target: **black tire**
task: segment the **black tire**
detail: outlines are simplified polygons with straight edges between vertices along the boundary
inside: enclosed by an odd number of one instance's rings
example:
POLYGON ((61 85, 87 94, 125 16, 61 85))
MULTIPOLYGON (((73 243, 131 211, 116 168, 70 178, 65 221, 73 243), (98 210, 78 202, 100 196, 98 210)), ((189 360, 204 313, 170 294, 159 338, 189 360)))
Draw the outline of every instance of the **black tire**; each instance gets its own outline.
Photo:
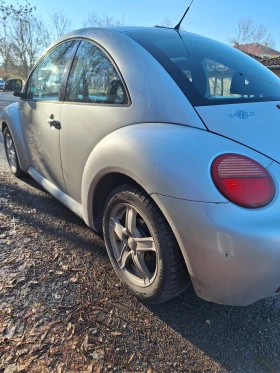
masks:
POLYGON ((6 155, 11 171, 16 177, 21 178, 27 175, 20 167, 13 138, 9 129, 6 127, 4 130, 3 134, 5 151, 6 155), (12 143, 14 150, 14 154, 15 154, 14 158, 14 162, 11 162, 9 155, 8 144, 8 139, 10 139, 12 143))
MULTIPOLYGON (((131 292, 144 302, 151 304, 157 304, 165 302, 176 296, 188 287, 190 280, 188 273, 181 251, 173 233, 168 223, 156 204, 149 195, 137 187, 129 185, 122 185, 113 190, 109 196, 106 203, 103 218, 103 230, 106 247, 112 264, 117 274, 121 280, 131 292), (137 226, 137 232, 140 233, 140 222, 144 232, 150 231, 140 237, 148 237, 152 242, 155 252, 149 252, 149 259, 153 255, 154 264, 156 268, 150 283, 141 286, 126 275, 132 276, 126 267, 134 271, 134 262, 131 258, 131 265, 128 259, 125 269, 126 274, 118 263, 115 252, 119 240, 121 247, 120 252, 122 253, 126 250, 131 250, 125 240, 121 241, 116 233, 116 242, 114 239, 116 219, 112 218, 114 211, 121 210, 123 205, 130 209, 135 209, 137 216, 135 219, 137 226)), ((124 219, 127 227, 127 215, 124 219)), ((136 272, 140 273, 135 265, 136 272)), ((137 257, 135 250, 133 255, 137 257)), ((119 262, 122 255, 120 253, 119 262)), ((145 251, 143 255, 148 254, 145 251)))

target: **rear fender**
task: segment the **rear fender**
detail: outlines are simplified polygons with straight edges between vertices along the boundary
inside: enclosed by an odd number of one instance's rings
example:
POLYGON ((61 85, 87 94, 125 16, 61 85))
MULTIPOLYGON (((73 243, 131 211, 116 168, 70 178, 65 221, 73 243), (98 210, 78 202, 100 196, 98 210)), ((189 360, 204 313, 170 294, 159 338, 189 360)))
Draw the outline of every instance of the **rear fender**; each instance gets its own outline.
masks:
POLYGON ((112 173, 121 173, 133 179, 149 194, 158 194, 179 199, 212 203, 224 203, 228 202, 215 187, 211 178, 210 169, 212 162, 217 156, 226 152, 245 155, 254 159, 265 167, 270 166, 271 160, 264 156, 242 145, 230 140, 201 129, 172 124, 154 123, 145 123, 123 127, 106 136, 93 150, 88 159, 83 173, 81 197, 85 222, 95 230, 92 207, 92 203, 98 182, 106 175, 112 173))

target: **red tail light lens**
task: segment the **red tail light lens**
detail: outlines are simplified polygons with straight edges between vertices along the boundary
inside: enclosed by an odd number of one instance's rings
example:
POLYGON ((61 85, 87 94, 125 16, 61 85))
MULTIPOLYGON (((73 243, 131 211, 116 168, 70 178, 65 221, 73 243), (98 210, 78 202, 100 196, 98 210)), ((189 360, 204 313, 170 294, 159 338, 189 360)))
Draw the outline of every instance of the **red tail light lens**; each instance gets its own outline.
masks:
POLYGON ((245 156, 234 154, 225 154, 218 157, 213 161, 211 169, 211 174, 215 185, 223 196, 232 202, 240 206, 248 208, 257 208, 265 206, 273 199, 275 192, 275 186, 272 178, 265 168, 255 161, 245 156))

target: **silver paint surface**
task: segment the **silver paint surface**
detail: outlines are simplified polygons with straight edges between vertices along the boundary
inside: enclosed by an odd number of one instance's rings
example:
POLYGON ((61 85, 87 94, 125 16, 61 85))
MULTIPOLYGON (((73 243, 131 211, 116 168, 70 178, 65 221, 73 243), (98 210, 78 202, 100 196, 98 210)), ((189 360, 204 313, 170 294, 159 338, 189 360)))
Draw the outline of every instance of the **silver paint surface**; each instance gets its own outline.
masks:
POLYGON ((89 39, 103 47, 115 62, 127 85, 132 105, 123 106, 88 104, 20 101, 7 107, 3 113, 1 122, 8 125, 14 139, 21 167, 59 200, 84 219, 89 226, 94 229, 92 203, 96 187, 103 177, 111 173, 121 173, 132 178, 151 195, 167 219, 178 241, 198 296, 210 301, 234 305, 245 305, 274 294, 280 283, 280 213, 279 188, 280 174, 278 137, 280 121, 280 110, 276 110, 276 102, 193 108, 176 84, 156 60, 139 45, 117 29, 91 29, 75 31, 52 45, 68 39, 89 39), (244 209, 229 202, 215 188, 210 175, 210 166, 215 157, 224 153, 236 153, 246 155, 269 169, 276 186, 276 196, 268 206, 255 210, 244 209), (61 129, 51 128, 47 120, 52 115, 61 122, 61 129), (253 114, 244 119, 235 114, 239 109, 253 114))

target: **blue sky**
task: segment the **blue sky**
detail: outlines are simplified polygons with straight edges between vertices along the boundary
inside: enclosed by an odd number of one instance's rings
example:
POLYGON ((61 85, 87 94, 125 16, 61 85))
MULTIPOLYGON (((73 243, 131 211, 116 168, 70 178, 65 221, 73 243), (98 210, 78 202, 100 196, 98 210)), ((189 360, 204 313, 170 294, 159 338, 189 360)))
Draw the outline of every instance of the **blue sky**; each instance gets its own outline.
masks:
MULTIPOLYGON (((251 18, 254 22, 265 24, 275 39, 275 45, 276 49, 280 50, 280 0, 269 0, 265 1, 257 0, 195 0, 182 26, 185 30, 197 33, 225 42, 230 38, 234 36, 234 30, 237 23, 240 18, 251 18)), ((43 15, 51 9, 63 9, 74 19, 76 28, 80 27, 83 20, 92 12, 102 15, 107 14, 113 16, 117 19, 123 19, 128 25, 151 26, 159 23, 166 17, 170 18, 175 25, 183 14, 190 1, 186 0, 105 0, 98 1, 93 0, 29 0, 32 4, 36 5, 38 12, 43 15)))

